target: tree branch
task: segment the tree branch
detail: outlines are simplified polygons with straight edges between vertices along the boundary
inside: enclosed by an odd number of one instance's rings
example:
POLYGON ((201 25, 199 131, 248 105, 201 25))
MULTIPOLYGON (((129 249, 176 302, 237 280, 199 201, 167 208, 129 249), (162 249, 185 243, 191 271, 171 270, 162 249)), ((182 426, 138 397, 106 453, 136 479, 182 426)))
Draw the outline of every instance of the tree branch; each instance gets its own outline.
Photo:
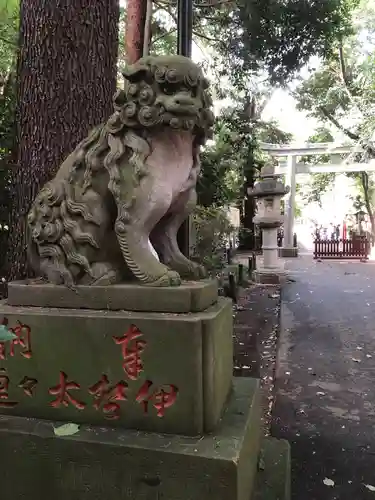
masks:
POLYGON ((235 0, 212 0, 214 1, 210 1, 207 3, 192 2, 195 7, 204 8, 216 7, 217 6, 227 4, 234 3, 235 0))
POLYGON ((159 1, 155 1, 154 4, 167 13, 168 13, 173 20, 176 24, 177 25, 178 23, 176 15, 171 11, 169 7, 171 5, 159 1))
POLYGON ((152 35, 152 8, 153 10, 152 0, 146 0, 146 5, 145 24, 144 28, 143 51, 143 57, 147 56, 149 54, 149 50, 151 45, 152 35))
POLYGON ((334 125, 340 130, 346 134, 349 138, 355 141, 360 141, 360 137, 358 135, 347 129, 342 125, 341 125, 335 117, 323 106, 319 106, 318 108, 324 116, 326 118, 334 125))
POLYGON ((204 39, 208 41, 214 42, 218 43, 221 40, 210 37, 207 36, 194 30, 193 31, 192 33, 196 36, 204 39))
POLYGON ((346 71, 346 67, 342 45, 340 43, 339 50, 339 59, 341 75, 341 78, 348 92, 350 97, 351 97, 351 93, 349 89, 349 83, 348 76, 346 71))
POLYGON ((353 104, 362 115, 364 114, 357 102, 356 103, 352 92, 351 90, 349 78, 347 72, 343 48, 343 47, 340 43, 339 50, 339 57, 340 73, 341 79, 350 102, 353 104))
POLYGON ((327 119, 340 130, 351 139, 358 142, 365 151, 373 158, 375 158, 375 147, 370 144, 362 139, 359 135, 349 130, 345 127, 323 106, 319 106, 318 108, 326 119, 327 119))
MULTIPOLYGON (((226 4, 235 3, 235 0, 209 0, 209 1, 205 3, 193 2, 193 6, 195 7, 202 8, 208 8, 226 4)), ((177 4, 177 0, 169 0, 171 1, 166 0, 162 0, 162 1, 158 3, 162 3, 165 5, 172 6, 177 4)))
POLYGON ((157 37, 152 40, 151 45, 153 45, 160 40, 178 30, 176 29, 178 28, 174 28, 169 31, 164 33, 161 35, 157 37))

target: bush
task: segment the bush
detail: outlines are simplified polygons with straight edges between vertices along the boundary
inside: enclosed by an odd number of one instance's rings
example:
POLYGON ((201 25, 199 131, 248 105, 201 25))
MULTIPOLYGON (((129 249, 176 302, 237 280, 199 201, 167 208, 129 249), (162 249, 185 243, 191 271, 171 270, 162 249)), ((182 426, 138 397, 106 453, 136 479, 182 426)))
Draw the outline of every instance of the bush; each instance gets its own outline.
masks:
POLYGON ((192 249, 192 256, 193 260, 198 261, 204 265, 209 270, 217 269, 223 267, 225 262, 225 250, 228 244, 228 240, 234 228, 231 224, 226 212, 224 209, 215 206, 209 207, 197 206, 193 215, 193 224, 195 240, 192 249))

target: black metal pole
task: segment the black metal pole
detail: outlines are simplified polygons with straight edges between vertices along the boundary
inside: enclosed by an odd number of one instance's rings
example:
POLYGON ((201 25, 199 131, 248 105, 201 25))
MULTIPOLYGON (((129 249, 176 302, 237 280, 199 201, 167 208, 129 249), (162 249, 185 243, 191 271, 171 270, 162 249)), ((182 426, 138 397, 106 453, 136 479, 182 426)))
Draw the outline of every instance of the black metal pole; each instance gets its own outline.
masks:
MULTIPOLYGON (((192 35, 193 13, 193 5, 192 0, 178 0, 177 24, 177 53, 182 56, 191 57, 192 47, 192 35)), ((183 254, 187 257, 189 257, 190 251, 190 229, 189 218, 182 225, 178 233, 178 244, 183 254)))
POLYGON ((177 19, 178 23, 177 40, 177 53, 184 56, 191 57, 192 45, 192 23, 193 19, 192 0, 178 0, 178 8, 177 19))

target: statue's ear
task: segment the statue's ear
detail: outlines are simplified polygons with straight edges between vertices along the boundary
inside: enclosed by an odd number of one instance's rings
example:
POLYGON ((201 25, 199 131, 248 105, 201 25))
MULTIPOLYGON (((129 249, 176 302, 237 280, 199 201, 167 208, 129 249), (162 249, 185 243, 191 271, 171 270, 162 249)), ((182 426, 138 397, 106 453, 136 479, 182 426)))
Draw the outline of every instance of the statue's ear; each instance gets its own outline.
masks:
POLYGON ((125 67, 122 74, 123 74, 124 78, 131 82, 134 82, 147 79, 147 78, 150 74, 150 68, 148 65, 141 63, 136 63, 125 67))

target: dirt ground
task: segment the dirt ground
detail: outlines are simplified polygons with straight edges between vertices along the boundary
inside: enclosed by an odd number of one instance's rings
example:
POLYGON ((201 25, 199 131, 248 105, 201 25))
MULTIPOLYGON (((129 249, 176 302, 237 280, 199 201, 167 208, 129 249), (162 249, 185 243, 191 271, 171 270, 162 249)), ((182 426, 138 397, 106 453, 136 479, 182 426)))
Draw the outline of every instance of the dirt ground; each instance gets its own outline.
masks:
POLYGON ((264 421, 265 433, 269 433, 271 422, 271 412, 274 400, 274 382, 280 307, 280 292, 279 287, 272 286, 250 285, 249 287, 240 291, 237 307, 234 307, 234 376, 255 377, 261 379, 261 384, 264 391, 264 421))

